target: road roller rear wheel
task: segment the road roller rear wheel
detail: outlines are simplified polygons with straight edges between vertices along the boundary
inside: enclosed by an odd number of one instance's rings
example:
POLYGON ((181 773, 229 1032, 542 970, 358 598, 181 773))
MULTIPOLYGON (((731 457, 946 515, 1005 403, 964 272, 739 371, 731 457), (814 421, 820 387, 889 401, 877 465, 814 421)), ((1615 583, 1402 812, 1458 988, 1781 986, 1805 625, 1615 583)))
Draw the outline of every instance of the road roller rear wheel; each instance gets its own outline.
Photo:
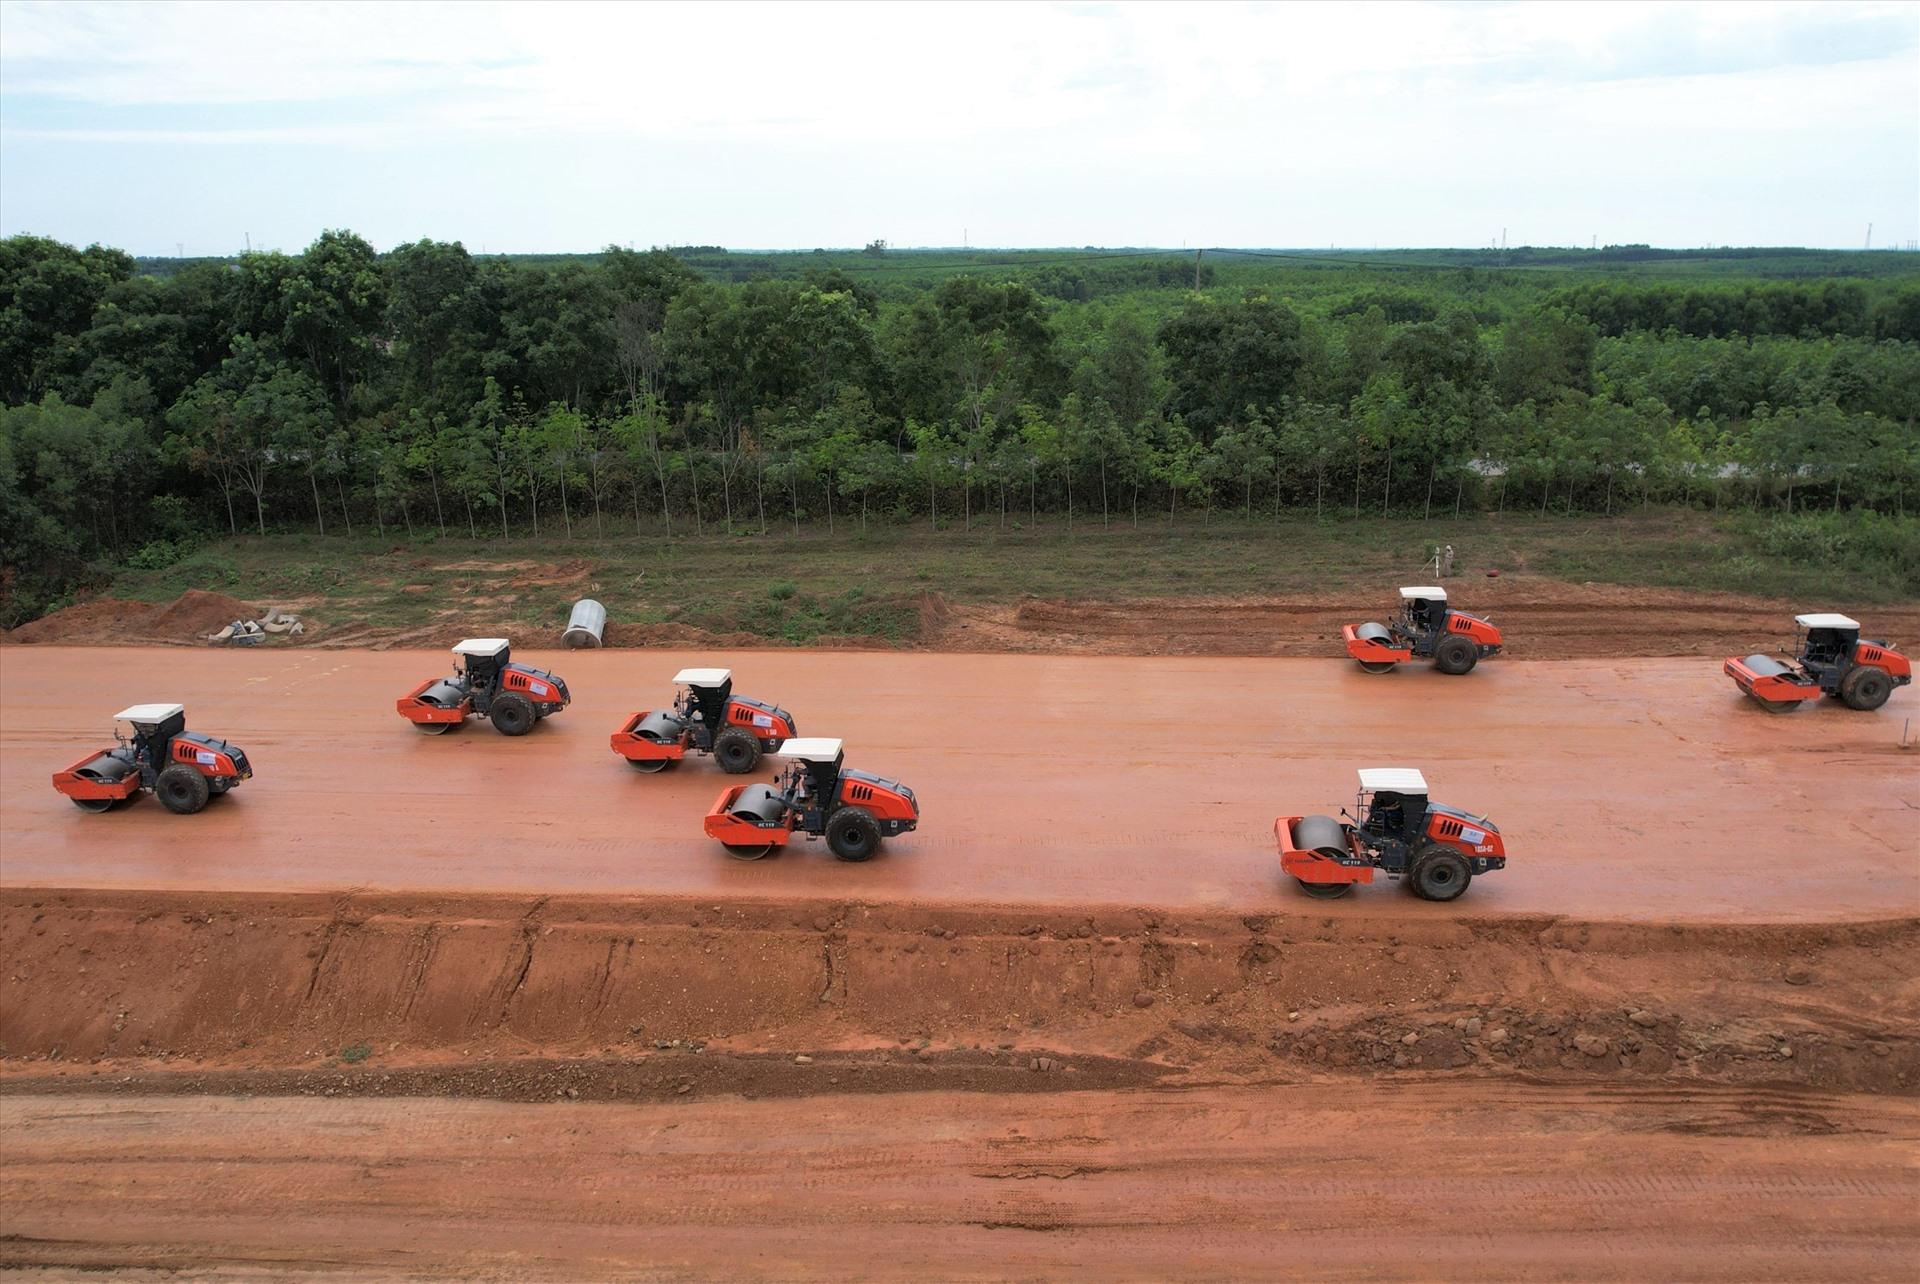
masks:
POLYGON ((1862 667, 1856 669, 1844 679, 1841 689, 1841 698, 1851 708, 1861 711, 1871 711, 1885 704, 1893 688, 1892 680, 1884 670, 1876 667, 1862 667))
POLYGON ((181 763, 174 763, 163 769, 156 778, 154 792, 167 809, 176 814, 195 814, 206 805, 211 793, 206 777, 196 769, 181 763))
POLYGON ((1422 853, 1416 854, 1409 881, 1411 889, 1417 896, 1431 901, 1446 902, 1456 899, 1466 890, 1472 876, 1471 869, 1465 857, 1456 850, 1443 844, 1432 844, 1422 853))
POLYGON ((503 735, 514 737, 526 735, 537 722, 534 707, 529 700, 515 692, 506 692, 494 699, 489 716, 496 729, 503 735))
POLYGON ((1435 648, 1434 661, 1436 669, 1445 674, 1456 676, 1463 675, 1474 668, 1478 659, 1477 648, 1471 640, 1463 636, 1455 635, 1443 638, 1435 648))

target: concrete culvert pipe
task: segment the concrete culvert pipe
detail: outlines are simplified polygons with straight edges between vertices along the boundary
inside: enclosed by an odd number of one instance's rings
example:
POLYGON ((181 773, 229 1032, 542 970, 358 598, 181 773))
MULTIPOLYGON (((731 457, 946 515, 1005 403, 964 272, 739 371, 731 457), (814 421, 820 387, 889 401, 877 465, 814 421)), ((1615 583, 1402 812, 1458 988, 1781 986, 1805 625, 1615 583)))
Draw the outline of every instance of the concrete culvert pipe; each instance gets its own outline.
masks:
POLYGON ((592 599, 581 599, 573 607, 568 626, 562 639, 569 648, 597 648, 603 645, 606 616, 606 610, 602 604, 592 599))

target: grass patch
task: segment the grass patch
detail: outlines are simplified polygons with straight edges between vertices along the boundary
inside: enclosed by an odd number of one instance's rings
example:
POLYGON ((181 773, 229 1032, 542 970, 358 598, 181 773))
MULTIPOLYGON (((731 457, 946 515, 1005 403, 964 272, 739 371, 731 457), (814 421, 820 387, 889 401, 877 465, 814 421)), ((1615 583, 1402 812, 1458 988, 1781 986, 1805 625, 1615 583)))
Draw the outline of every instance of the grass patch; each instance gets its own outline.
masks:
POLYGON ((1414 581, 1435 544, 1452 543, 1459 575, 1495 569, 1581 581, 1727 591, 1791 600, 1872 604, 1920 595, 1920 521, 1863 514, 1777 518, 1656 509, 1612 518, 1518 515, 1453 519, 1238 518, 1090 522, 1049 520, 1037 528, 874 526, 867 532, 779 531, 763 535, 481 540, 448 537, 412 541, 286 535, 223 539, 164 569, 121 571, 108 593, 164 602, 187 588, 217 589, 262 606, 299 604, 328 620, 402 629, 427 623, 441 610, 544 629, 561 628, 575 599, 596 596, 616 622, 671 622, 795 643, 836 635, 907 641, 918 632, 918 600, 929 592, 963 604, 1019 599, 1291 595, 1414 581))

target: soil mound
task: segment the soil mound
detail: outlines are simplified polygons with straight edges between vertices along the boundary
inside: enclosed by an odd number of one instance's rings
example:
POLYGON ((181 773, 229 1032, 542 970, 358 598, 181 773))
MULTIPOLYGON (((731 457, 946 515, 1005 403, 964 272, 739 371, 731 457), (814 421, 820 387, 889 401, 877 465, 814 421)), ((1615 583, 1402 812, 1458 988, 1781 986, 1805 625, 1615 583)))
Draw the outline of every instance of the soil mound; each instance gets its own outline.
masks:
POLYGON ((24 624, 6 633, 7 642, 34 644, 82 644, 121 639, 143 633, 155 608, 150 604, 111 598, 98 598, 81 602, 24 624))
POLYGON ((190 588, 172 602, 156 609, 149 622, 149 631, 158 635, 178 635, 184 639, 193 640, 217 631, 236 620, 256 618, 259 613, 256 608, 228 595, 190 588))
POLYGON ((59 645, 195 644, 235 620, 257 617, 256 608, 228 595, 191 588, 170 602, 158 605, 113 598, 98 598, 80 602, 7 632, 6 641, 13 643, 59 645))

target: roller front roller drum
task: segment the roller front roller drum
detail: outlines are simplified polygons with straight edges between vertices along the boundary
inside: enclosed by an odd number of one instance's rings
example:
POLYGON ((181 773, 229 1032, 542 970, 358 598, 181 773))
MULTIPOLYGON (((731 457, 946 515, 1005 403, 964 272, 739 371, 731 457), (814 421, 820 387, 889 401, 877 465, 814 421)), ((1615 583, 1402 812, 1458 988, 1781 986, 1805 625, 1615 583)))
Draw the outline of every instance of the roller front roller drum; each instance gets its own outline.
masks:
POLYGON ((1350 859, 1350 845, 1347 830, 1339 820, 1323 815, 1311 815, 1300 818, 1293 826, 1294 845, 1300 849, 1318 851, 1336 860, 1350 859))
POLYGON ((1300 879, 1295 880, 1304 893, 1312 898, 1328 900, 1340 898, 1352 891, 1353 883, 1315 883, 1300 879))

